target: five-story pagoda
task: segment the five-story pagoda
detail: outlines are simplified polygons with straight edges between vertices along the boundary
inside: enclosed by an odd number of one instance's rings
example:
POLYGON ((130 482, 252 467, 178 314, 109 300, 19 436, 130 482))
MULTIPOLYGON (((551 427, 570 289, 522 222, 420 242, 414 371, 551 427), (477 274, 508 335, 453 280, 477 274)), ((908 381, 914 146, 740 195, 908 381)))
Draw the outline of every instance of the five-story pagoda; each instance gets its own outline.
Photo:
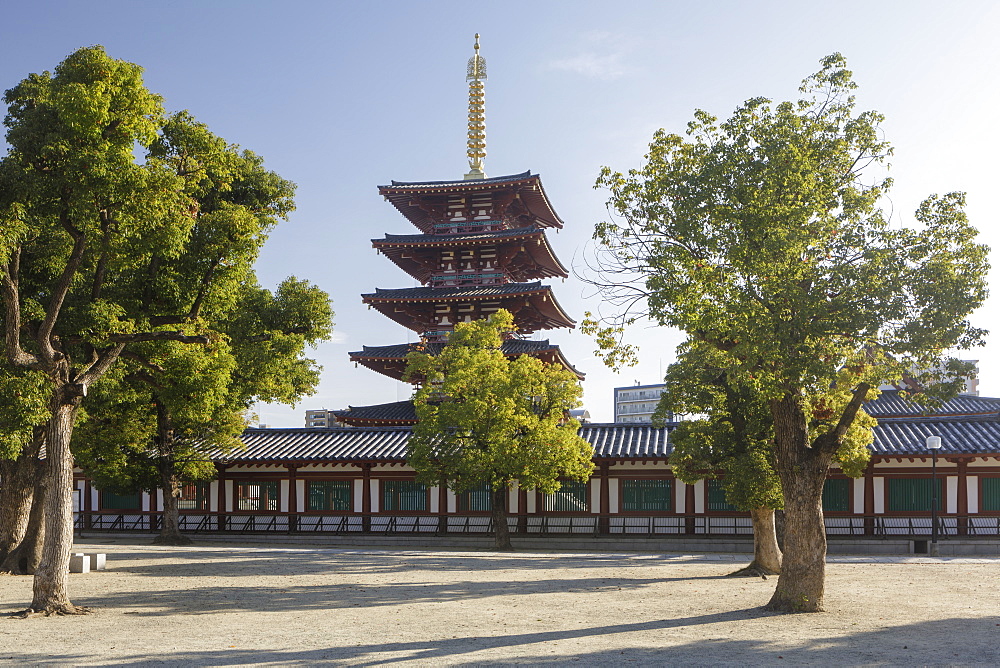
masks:
MULTIPOLYGON (((426 349, 440 349, 456 324, 486 317, 502 308, 512 312, 518 329, 517 336, 506 341, 503 350, 509 356, 527 354, 573 369, 555 344, 519 338, 547 328, 574 327, 574 321, 563 311, 543 279, 569 275, 549 246, 544 230, 564 226, 549 203, 538 175, 527 173, 490 178, 484 173, 485 141, 484 58, 479 55, 479 34, 467 70, 469 93, 468 155, 470 170, 462 180, 407 183, 395 181, 379 188, 379 193, 419 230, 418 234, 390 235, 372 241, 374 247, 422 284, 422 288, 381 289, 362 295, 364 302, 387 317, 419 334, 426 349)), ((412 424, 416 421, 411 402, 352 408, 336 412, 338 421, 351 426, 412 424)), ((406 355, 416 344, 373 346, 350 354, 353 361, 396 379, 402 379, 406 355)))

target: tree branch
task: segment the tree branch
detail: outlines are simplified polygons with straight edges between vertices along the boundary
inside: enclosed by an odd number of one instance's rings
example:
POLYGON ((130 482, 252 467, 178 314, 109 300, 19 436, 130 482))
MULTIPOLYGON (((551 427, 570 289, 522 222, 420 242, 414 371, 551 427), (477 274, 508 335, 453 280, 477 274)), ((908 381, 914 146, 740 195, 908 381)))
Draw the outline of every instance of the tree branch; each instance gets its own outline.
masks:
POLYGON ((845 408, 837 425, 834 429, 818 437, 813 445, 821 451, 831 453, 835 452, 842 440, 853 423, 871 387, 868 383, 861 383, 855 388, 853 396, 845 408))
POLYGON ((64 193, 63 197, 64 203, 59 219, 61 225, 70 235, 74 240, 73 249, 53 292, 44 319, 39 328, 36 337, 41 358, 47 363, 51 363, 56 360, 58 354, 52 344, 52 334, 63 304, 72 284, 73 279, 82 261, 86 246, 86 236, 70 222, 64 193))
POLYGON ((22 367, 41 369, 38 357, 23 350, 20 343, 21 318, 18 280, 20 256, 20 247, 12 251, 8 264, 4 264, 0 276, 0 284, 5 312, 4 320, 5 326, 5 345, 6 355, 11 364, 22 367))

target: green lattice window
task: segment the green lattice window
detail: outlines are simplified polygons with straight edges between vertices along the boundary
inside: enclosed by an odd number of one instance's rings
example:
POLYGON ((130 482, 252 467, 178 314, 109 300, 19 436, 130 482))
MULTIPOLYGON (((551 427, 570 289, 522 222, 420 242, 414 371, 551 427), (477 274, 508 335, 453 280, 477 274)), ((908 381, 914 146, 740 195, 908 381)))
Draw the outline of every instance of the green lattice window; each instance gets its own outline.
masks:
POLYGON ((428 503, 426 485, 413 481, 391 480, 383 480, 382 485, 382 511, 426 511, 428 503))
POLYGON ((622 479, 620 483, 622 491, 622 510, 627 511, 661 511, 668 512, 672 510, 672 481, 667 479, 622 479))
POLYGON ((102 510, 139 510, 141 507, 141 498, 138 492, 130 494, 121 495, 106 491, 101 491, 101 506, 102 510))
MULTIPOLYGON (((888 510, 892 512, 919 511, 930 512, 931 508, 933 492, 933 480, 929 478, 888 478, 888 510)), ((943 506, 943 480, 938 480, 937 508, 940 512, 943 506)))
POLYGON ((352 482, 348 480, 329 480, 327 481, 308 481, 308 511, 352 511, 352 482))
POLYGON ((722 511, 724 512, 737 511, 736 507, 727 501, 725 489, 721 480, 717 479, 709 479, 707 482, 707 510, 712 511, 722 511))
POLYGON ((457 499, 458 511, 463 512, 490 511, 492 508, 492 493, 490 487, 484 483, 474 488, 461 493, 457 495, 457 499))
POLYGON ((982 494, 982 502, 981 511, 1000 511, 1000 477, 980 477, 980 483, 982 494))
POLYGON ((544 495, 544 510, 552 512, 588 512, 587 483, 575 481, 562 481, 560 489, 556 493, 544 495))
POLYGON ((234 483, 235 499, 235 507, 237 511, 278 511, 279 507, 278 491, 279 487, 278 481, 238 481, 234 483))
POLYGON ((822 496, 822 507, 824 511, 840 511, 847 512, 850 510, 851 488, 851 480, 839 478, 825 480, 822 496))

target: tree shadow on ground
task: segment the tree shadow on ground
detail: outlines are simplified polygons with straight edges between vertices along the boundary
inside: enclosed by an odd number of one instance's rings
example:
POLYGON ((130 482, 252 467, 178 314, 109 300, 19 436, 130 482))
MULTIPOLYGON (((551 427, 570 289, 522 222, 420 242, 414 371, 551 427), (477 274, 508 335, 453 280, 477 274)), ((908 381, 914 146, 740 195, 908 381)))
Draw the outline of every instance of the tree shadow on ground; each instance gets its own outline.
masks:
POLYGON ((157 616, 226 613, 249 611, 287 612, 309 610, 328 610, 354 608, 379 608, 385 606, 474 601, 495 597, 580 594, 599 595, 606 592, 631 591, 639 592, 654 585, 703 579, 718 580, 720 576, 684 578, 608 577, 514 580, 466 581, 450 582, 416 581, 377 583, 333 582, 311 585, 228 586, 224 585, 181 587, 170 589, 138 591, 121 591, 95 596, 73 596, 74 603, 99 611, 103 609, 126 610, 125 614, 141 616, 157 616))
MULTIPOLYGON (((268 550, 214 549, 210 551, 182 547, 152 551, 119 549, 108 554, 108 567, 121 572, 177 577, 198 576, 246 576, 253 577, 274 575, 276 566, 299 573, 335 573, 350 574, 408 572, 416 570, 441 571, 524 571, 552 569, 589 569, 611 567, 646 567, 658 565, 716 564, 727 573, 742 565, 743 561, 721 560, 699 560, 690 562, 673 557, 657 555, 616 555, 465 553, 451 555, 432 552, 386 551, 268 550), (182 560, 175 563, 163 563, 169 560, 182 560)), ((87 545, 86 551, 97 551, 87 545)))
POLYGON ((942 664, 996 664, 996 650, 993 641, 969 645, 970 638, 994 632, 1000 617, 973 619, 953 618, 908 624, 834 637, 807 638, 784 644, 764 638, 753 640, 731 640, 726 637, 726 626, 775 615, 755 608, 659 621, 593 626, 580 629, 532 632, 493 637, 467 636, 445 639, 359 644, 353 646, 300 650, 250 650, 236 649, 134 654, 98 657, 77 654, 5 653, 0 659, 17 664, 73 663, 112 659, 115 665, 222 666, 266 664, 311 665, 334 663, 345 665, 421 664, 426 665, 485 663, 494 665, 527 664, 609 666, 627 663, 670 665, 832 665, 883 664, 901 665, 942 664), (715 637, 671 643, 671 632, 679 629, 720 625, 710 631, 715 637), (567 652, 557 643, 599 638, 610 648, 589 652, 567 652), (608 636, 636 633, 649 634, 640 638, 622 638, 617 642, 608 636), (661 647, 638 647, 637 639, 651 646, 662 638, 661 647))

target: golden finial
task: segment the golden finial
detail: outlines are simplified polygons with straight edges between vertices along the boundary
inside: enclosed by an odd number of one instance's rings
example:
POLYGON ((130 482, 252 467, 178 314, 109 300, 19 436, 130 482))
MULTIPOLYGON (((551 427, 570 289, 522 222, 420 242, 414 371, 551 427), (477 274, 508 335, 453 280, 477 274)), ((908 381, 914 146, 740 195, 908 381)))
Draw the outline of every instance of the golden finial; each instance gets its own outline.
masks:
POLYGON ((486 154, 485 147, 485 87, 483 82, 487 77, 485 59, 479 55, 479 36, 478 32, 475 36, 474 55, 468 61, 466 78, 469 83, 469 105, 467 151, 471 171, 465 175, 465 179, 482 179, 486 178, 483 168, 486 154))

